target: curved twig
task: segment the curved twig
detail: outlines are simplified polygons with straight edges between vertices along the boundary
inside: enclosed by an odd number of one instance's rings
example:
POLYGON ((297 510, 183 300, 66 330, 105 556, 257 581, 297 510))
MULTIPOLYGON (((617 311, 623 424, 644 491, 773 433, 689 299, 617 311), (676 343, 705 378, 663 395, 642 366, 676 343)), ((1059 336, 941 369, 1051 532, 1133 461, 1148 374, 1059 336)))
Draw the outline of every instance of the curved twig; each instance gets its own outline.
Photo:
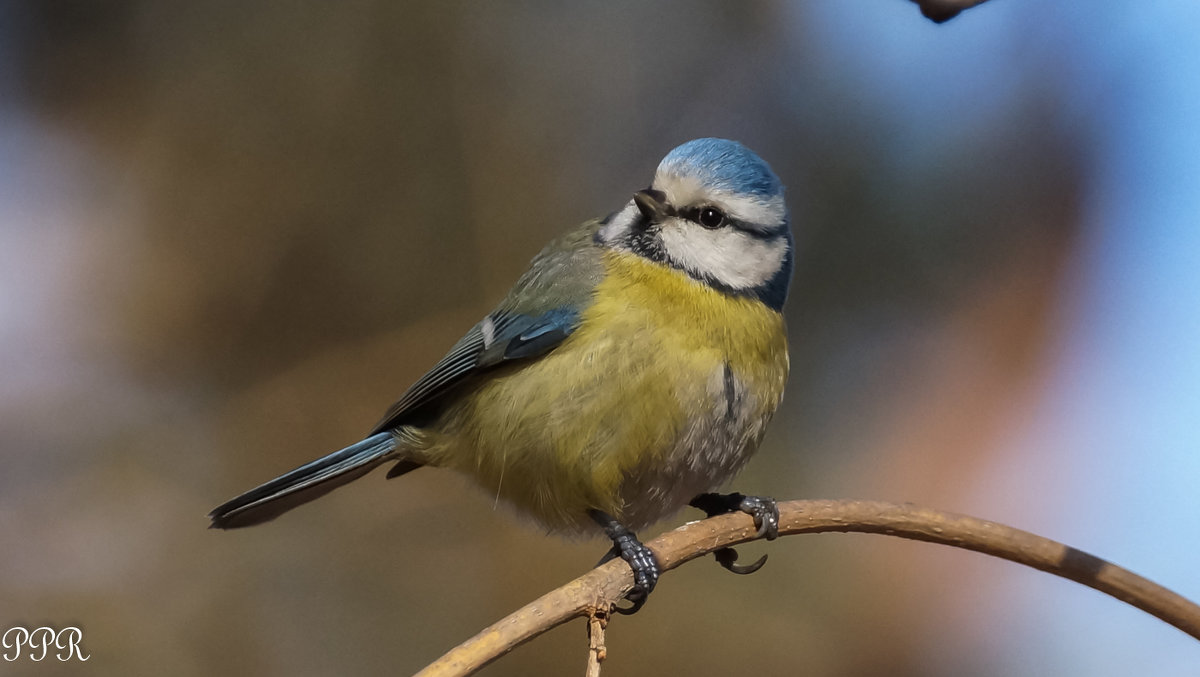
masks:
MULTIPOLYGON (((1001 524, 907 504, 849 500, 780 501, 780 535, 828 532, 875 533, 943 544, 980 552, 1025 565, 1084 584, 1130 604, 1200 640, 1200 607, 1179 595, 1118 566, 1074 548, 1001 524)), ((614 560, 535 600, 455 648, 417 674, 421 677, 441 677, 469 675, 528 640, 577 616, 587 616, 596 610, 606 611, 629 591, 634 583, 630 569, 623 560, 614 560)), ((740 513, 730 513, 690 523, 648 542, 664 572, 716 550, 756 539, 756 529, 750 517, 740 513)))

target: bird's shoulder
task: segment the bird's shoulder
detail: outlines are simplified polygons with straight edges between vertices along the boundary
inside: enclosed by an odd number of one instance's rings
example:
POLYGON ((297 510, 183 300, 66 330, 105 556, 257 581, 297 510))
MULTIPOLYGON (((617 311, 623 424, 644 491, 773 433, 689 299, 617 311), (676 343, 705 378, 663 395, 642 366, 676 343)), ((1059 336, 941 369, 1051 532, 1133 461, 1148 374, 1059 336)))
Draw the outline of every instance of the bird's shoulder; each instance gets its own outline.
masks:
POLYGON ((596 241, 596 233, 603 222, 593 219, 551 241, 534 258, 529 267, 490 316, 505 314, 537 314, 555 308, 568 306, 575 307, 585 305, 604 276, 603 249, 596 241))

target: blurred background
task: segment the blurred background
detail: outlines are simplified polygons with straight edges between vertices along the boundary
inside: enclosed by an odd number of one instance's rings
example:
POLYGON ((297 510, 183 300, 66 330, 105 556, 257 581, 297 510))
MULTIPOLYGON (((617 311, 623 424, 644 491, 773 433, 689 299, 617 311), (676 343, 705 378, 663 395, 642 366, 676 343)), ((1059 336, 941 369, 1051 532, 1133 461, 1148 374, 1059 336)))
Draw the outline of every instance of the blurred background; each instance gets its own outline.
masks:
MULTIPOLYGON (((565 228, 623 205, 670 148, 697 135, 736 138, 762 154, 786 183, 800 254, 787 311, 794 371, 767 442, 733 487, 783 498, 863 498, 908 501, 1009 523, 1099 554, 1194 599, 1200 598, 1200 140, 1200 7, 1194 0, 1068 3, 995 0, 937 27, 908 2, 404 3, 363 0, 326 4, 56 0, 0 3, 0 626, 79 625, 89 662, 4 663, 4 674, 330 675, 409 674, 518 606, 588 570, 608 545, 550 539, 450 472, 422 471, 389 483, 379 473, 264 527, 225 533, 207 530, 206 511, 235 494, 363 435, 396 397, 502 296, 540 246, 565 228)), ((1093 590, 979 554, 878 536, 822 534, 745 547, 743 558, 770 551, 772 561, 754 577, 733 577, 706 560, 667 575, 644 611, 610 626, 606 674, 1007 675, 1196 675, 1200 645, 1176 629, 1093 590)), ((581 621, 521 647, 486 670, 485 675, 581 674, 586 651, 581 621)))

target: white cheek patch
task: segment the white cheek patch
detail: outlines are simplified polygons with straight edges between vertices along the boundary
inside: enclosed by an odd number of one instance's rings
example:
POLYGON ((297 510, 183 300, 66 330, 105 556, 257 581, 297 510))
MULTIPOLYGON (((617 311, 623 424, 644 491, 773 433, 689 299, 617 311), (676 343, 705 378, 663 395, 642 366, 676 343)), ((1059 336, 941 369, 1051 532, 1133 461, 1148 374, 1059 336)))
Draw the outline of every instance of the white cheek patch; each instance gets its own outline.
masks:
POLYGON ((627 205, 614 215, 599 229, 598 234, 600 241, 609 244, 620 241, 632 228, 634 223, 640 219, 641 215, 632 199, 627 205))
POLYGON ((694 274, 712 279, 729 288, 739 290, 755 289, 769 282, 783 266, 788 248, 787 240, 783 237, 764 239, 734 228, 707 229, 685 219, 673 218, 664 223, 660 235, 666 254, 673 262, 694 274))

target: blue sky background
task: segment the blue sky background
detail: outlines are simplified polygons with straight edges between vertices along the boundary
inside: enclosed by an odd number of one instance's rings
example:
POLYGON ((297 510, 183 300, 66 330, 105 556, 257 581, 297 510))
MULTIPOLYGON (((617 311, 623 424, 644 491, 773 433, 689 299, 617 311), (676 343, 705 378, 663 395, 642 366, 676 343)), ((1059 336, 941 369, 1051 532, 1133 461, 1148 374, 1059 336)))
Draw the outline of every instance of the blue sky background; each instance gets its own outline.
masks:
MULTIPOLYGON (((979 514, 1032 486, 1057 494, 1054 511, 1034 510, 1013 522, 1113 560, 1194 599, 1200 598, 1200 523, 1195 519, 1200 471, 1200 39, 1200 3, 1186 2, 1056 4, 1013 1, 993 2, 943 27, 896 28, 908 8, 881 3, 868 14, 825 4, 804 16, 817 21, 803 28, 832 62, 842 63, 857 87, 904 130, 896 153, 911 153, 945 138, 945 125, 966 130, 987 122, 1031 70, 1042 68, 1062 73, 1060 98, 1085 138, 1089 158, 1084 207, 1086 226, 1056 319, 1062 329, 1051 349, 1051 364, 1024 424, 1009 433, 986 485, 979 487, 979 514), (1030 458, 1051 458, 1070 480, 1050 486, 1029 475, 1030 458), (941 30, 935 47, 927 35, 941 30)), ((1137 612, 1047 577, 1023 577, 1004 600, 1009 609, 986 611, 1007 619, 993 651, 1012 662, 1003 674, 1192 675, 1200 661, 1197 642, 1137 612)))

